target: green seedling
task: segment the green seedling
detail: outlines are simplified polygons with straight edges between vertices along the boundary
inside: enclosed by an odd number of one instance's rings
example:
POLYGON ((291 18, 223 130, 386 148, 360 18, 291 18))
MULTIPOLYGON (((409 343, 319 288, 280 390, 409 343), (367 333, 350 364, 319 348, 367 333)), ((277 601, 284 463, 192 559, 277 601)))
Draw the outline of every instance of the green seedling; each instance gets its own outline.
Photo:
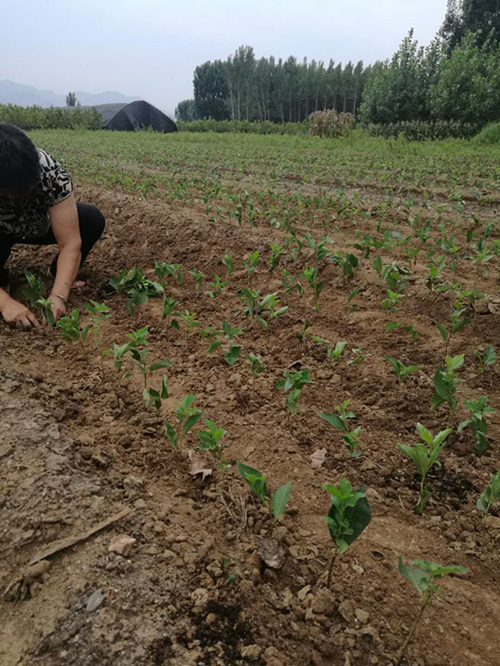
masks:
POLYGON ((403 660, 406 656, 407 649, 413 637, 421 619, 424 611, 431 599, 433 595, 439 592, 439 588, 435 585, 434 581, 439 579, 448 574, 464 574, 468 572, 464 566, 454 565, 445 566, 424 560, 420 561, 412 561, 412 567, 405 565, 401 556, 399 558, 399 573, 410 582, 420 595, 421 601, 421 605, 415 621, 399 653, 398 664, 402 664, 403 660))
POLYGON ((216 274, 213 282, 208 285, 213 288, 208 293, 209 297, 213 299, 217 299, 221 294, 223 289, 228 283, 227 281, 223 281, 218 274, 216 274))
MULTIPOLYGON (((163 375, 162 380, 161 387, 159 391, 151 388, 151 387, 143 389, 143 398, 146 408, 147 410, 152 403, 157 411, 159 411, 161 407, 162 401, 167 399, 169 395, 168 379, 167 375, 163 375)), ((161 366, 164 367, 170 367, 168 366, 161 366)), ((152 364, 153 366, 156 364, 152 364)))
POLYGON ((193 406, 196 399, 196 395, 185 395, 175 411, 175 413, 179 421, 179 426, 177 430, 168 422, 165 422, 165 434, 173 449, 181 449, 188 431, 203 417, 203 411, 193 406))
POLYGON ((434 386, 435 392, 431 404, 431 409, 436 409, 444 403, 447 402, 450 408, 450 420, 457 406, 456 393, 456 388, 460 380, 455 371, 463 365, 464 361, 464 353, 458 356, 445 358, 445 369, 439 364, 434 377, 434 386))
POLYGON ((317 344, 325 346, 327 350, 327 357, 330 362, 340 362, 342 359, 342 355, 348 343, 344 341, 338 341, 333 347, 333 343, 323 338, 316 336, 311 336, 312 338, 317 344))
POLYGON ((361 534, 371 521, 371 512, 363 485, 354 491, 348 479, 342 478, 337 485, 328 485, 322 486, 330 496, 331 505, 328 514, 324 519, 327 523, 330 535, 335 547, 328 571, 327 588, 330 588, 334 564, 337 557, 347 551, 349 547, 361 534))
POLYGON ((306 319, 302 327, 298 333, 296 335, 297 339, 302 343, 305 339, 306 338, 308 329, 312 326, 312 322, 306 319))
POLYGON ((27 299, 31 306, 33 308, 37 306, 38 302, 42 297, 44 285, 42 279, 27 271, 26 270, 25 275, 27 281, 27 285, 22 288, 22 292, 23 296, 27 299))
POLYGON ((77 342, 80 346, 86 359, 88 360, 88 355, 84 343, 88 335, 90 329, 90 325, 86 326, 82 328, 80 322, 80 311, 77 307, 67 316, 60 318, 57 323, 57 327, 61 329, 61 333, 64 339, 77 342))
MULTIPOLYGON (((269 492, 267 486, 266 478, 257 470, 238 461, 237 464, 238 470, 244 481, 250 488, 253 493, 261 502, 264 506, 268 505, 269 499, 269 492)), ((270 508, 272 516, 276 519, 280 517, 284 512, 290 496, 292 482, 288 482, 279 488, 271 494, 271 499, 270 508)))
POLYGON ((166 293, 164 295, 162 311, 162 320, 166 320, 167 334, 169 330, 172 325, 172 317, 176 314, 179 303, 176 299, 172 297, 168 297, 166 293))
POLYGON ((253 291, 246 286, 238 291, 238 296, 246 304, 245 315, 256 320, 267 333, 269 330, 269 324, 263 316, 268 311, 270 319, 282 316, 288 310, 288 306, 276 309, 276 306, 281 302, 277 292, 267 295, 260 301, 260 290, 253 291))
POLYGON ((444 258, 441 258, 438 264, 433 264, 429 266, 429 271, 425 281, 426 287, 432 292, 438 292, 442 290, 444 283, 443 277, 442 273, 446 267, 446 263, 444 258))
POLYGON ((483 518, 487 518, 491 507, 499 502, 500 498, 500 470, 495 474, 490 474, 490 481, 484 491, 477 500, 476 505, 479 510, 483 512, 483 518))
POLYGON ((284 287, 286 294, 294 293, 292 291, 297 291, 299 298, 302 298, 304 294, 304 289, 301 281, 300 280, 300 276, 294 276, 290 277, 291 273, 287 270, 283 268, 282 275, 282 286, 284 287))
POLYGON ((386 359, 389 363, 393 369, 396 375, 399 384, 402 384, 412 372, 414 372, 420 369, 420 366, 414 365, 405 366, 402 362, 392 357, 387 356, 386 359))
POLYGON ((409 333, 413 340, 418 340, 419 334, 415 324, 407 325, 401 322, 393 321, 388 324, 385 330, 387 332, 400 328, 405 333, 409 333))
POLYGON ((89 327, 89 333, 92 334, 101 360, 101 367, 103 378, 105 374, 103 358, 104 354, 102 331, 102 323, 110 317, 111 313, 109 307, 103 303, 100 304, 95 301, 91 300, 85 307, 90 316, 91 323, 89 327))
POLYGON ((40 297, 36 303, 40 306, 41 312, 43 317, 50 326, 54 326, 55 322, 55 318, 51 308, 53 304, 51 300, 40 297))
POLYGON ((331 261, 342 268, 343 274, 352 279, 355 277, 355 271, 359 269, 359 260, 355 255, 348 253, 344 259, 341 250, 333 252, 331 256, 331 261))
POLYGON ((119 294, 124 292, 127 297, 126 306, 128 313, 133 315, 134 305, 139 306, 145 304, 150 298, 155 297, 164 292, 163 286, 145 276, 142 268, 135 267, 129 270, 124 269, 117 278, 111 277, 109 281, 110 286, 119 294))
POLYGON ((205 337, 210 337, 212 341, 208 349, 209 354, 217 350, 225 341, 219 336, 223 335, 225 337, 229 347, 224 354, 224 358, 230 366, 234 366, 241 353, 242 346, 234 343, 235 337, 242 333, 243 329, 239 328, 233 328, 225 321, 222 322, 223 330, 218 330, 213 327, 210 327, 204 331, 205 337))
POLYGON ((381 307, 389 312, 399 311, 401 308, 399 307, 401 299, 404 298, 404 295, 395 292, 389 289, 387 292, 387 296, 381 303, 381 307))
POLYGON ((256 250, 250 254, 248 260, 244 260, 243 262, 248 275, 250 277, 255 274, 256 271, 259 264, 260 258, 260 254, 259 250, 256 250))
POLYGON ((313 291, 315 295, 316 303, 315 307, 317 308, 318 306, 319 297, 322 291, 326 284, 325 280, 321 281, 319 280, 317 267, 306 267, 300 277, 303 277, 306 281, 308 285, 313 291))
POLYGON ((352 457, 357 459, 362 453, 360 446, 359 437, 362 427, 358 426, 352 430, 349 425, 349 420, 357 417, 352 411, 348 411, 349 400, 345 400, 342 405, 333 407, 338 414, 328 413, 318 413, 321 418, 332 426, 342 431, 342 440, 346 443, 346 447, 352 457))
POLYGON ((444 354, 446 356, 448 352, 450 341, 453 335, 461 330, 465 326, 472 321, 470 318, 462 317, 467 308, 458 309, 454 307, 451 313, 449 326, 447 326, 436 321, 435 324, 439 331, 443 339, 446 343, 444 354))
POLYGON ((480 365, 480 369, 482 372, 484 377, 486 373, 487 368, 491 367, 496 364, 497 358, 497 353, 491 345, 488 345, 483 352, 476 349, 474 352, 475 357, 478 359, 480 365))
POLYGON ((182 311, 177 311, 172 314, 173 320, 172 318, 171 327, 175 328, 179 331, 180 327, 178 319, 183 322, 184 330, 184 345, 186 350, 188 347, 188 339, 189 331, 194 328, 199 326, 199 322, 197 319, 197 313, 191 313, 187 310, 182 311))
POLYGON ((155 261, 155 273, 159 280, 163 288, 165 289, 168 282, 169 278, 173 278, 179 286, 183 283, 183 279, 182 264, 174 264, 167 262, 161 262, 155 261))
MULTIPOLYGON (((360 288, 355 288, 355 289, 351 291, 347 299, 347 303, 349 304, 350 303, 358 296, 360 292, 360 288)), ((357 304, 352 304, 354 305, 351 305, 350 311, 354 311, 358 310, 358 308, 357 304)))
POLYGON ((298 404, 303 388, 306 384, 311 384, 315 382, 309 377, 311 370, 305 369, 292 373, 288 370, 284 370, 284 378, 278 381, 275 385, 275 389, 282 389, 287 396, 285 402, 292 416, 298 413, 298 404))
POLYGON ((461 432, 464 428, 470 427, 475 438, 477 455, 481 456, 488 448, 488 440, 487 433, 488 425, 485 416, 487 414, 495 414, 496 410, 492 407, 488 405, 488 396, 484 396, 475 401, 468 401, 464 402, 464 406, 471 412, 470 418, 460 423, 457 429, 457 433, 461 432))
POLYGON ((232 254, 228 253, 228 254, 224 255, 222 259, 222 264, 226 267, 227 277, 229 278, 233 272, 234 270, 234 263, 232 254))
POLYGON ((202 283, 206 276, 205 274, 199 271, 195 268, 193 268, 191 272, 192 275, 195 280, 195 291, 197 292, 200 290, 202 283))
POLYGON ((269 242, 269 246, 271 250, 271 255, 270 255, 268 271, 271 273, 274 271, 279 264, 282 256, 287 252, 280 244, 270 243, 269 242))
POLYGON ((395 263, 385 266, 382 272, 382 278, 392 292, 397 292, 399 295, 405 289, 408 283, 408 279, 411 273, 407 268, 399 266, 395 263))
POLYGON ((252 389, 255 390, 255 381, 259 375, 265 371, 265 366, 263 365, 261 356, 252 353, 248 353, 246 358, 249 363, 252 374, 252 389))
POLYGON ((424 486, 426 477, 429 471, 434 465, 442 466, 438 459, 444 448, 446 439, 453 429, 448 428, 440 432, 434 437, 422 424, 417 423, 417 430, 422 442, 419 442, 414 446, 398 444, 398 448, 411 459, 421 477, 419 497, 415 510, 417 514, 421 515, 428 501, 429 495, 429 491, 424 486))
POLYGON ((222 456, 227 444, 224 438, 228 432, 222 428, 218 428, 213 421, 206 419, 204 422, 208 429, 207 431, 198 431, 197 436, 201 443, 198 447, 201 450, 209 450, 214 454, 218 461, 218 468, 224 472, 230 465, 227 461, 223 460, 222 456))
POLYGON ((363 362, 372 356, 372 354, 364 353, 363 348, 352 348, 351 350, 353 357, 349 360, 347 362, 348 365, 353 365, 356 367, 360 366, 363 362))

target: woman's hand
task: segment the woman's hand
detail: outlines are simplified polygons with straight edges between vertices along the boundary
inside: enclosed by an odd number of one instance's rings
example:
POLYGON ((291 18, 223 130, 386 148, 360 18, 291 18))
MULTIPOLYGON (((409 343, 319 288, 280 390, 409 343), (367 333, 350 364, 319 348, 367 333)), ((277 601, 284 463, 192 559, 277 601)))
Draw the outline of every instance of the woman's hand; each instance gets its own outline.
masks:
POLYGON ((21 329, 28 329, 39 326, 38 321, 32 312, 22 304, 11 298, 8 298, 2 305, 0 312, 3 318, 8 325, 21 329))
POLYGON ((54 318, 54 324, 62 317, 66 315, 66 305, 64 301, 60 297, 55 295, 56 294, 51 294, 49 298, 51 302, 51 308, 54 318))

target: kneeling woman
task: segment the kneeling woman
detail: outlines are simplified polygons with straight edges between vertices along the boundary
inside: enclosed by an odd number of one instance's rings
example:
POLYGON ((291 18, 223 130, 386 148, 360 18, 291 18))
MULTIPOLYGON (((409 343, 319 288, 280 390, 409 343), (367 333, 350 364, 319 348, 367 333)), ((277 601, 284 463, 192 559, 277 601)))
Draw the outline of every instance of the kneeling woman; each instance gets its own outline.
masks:
POLYGON ((29 309, 8 295, 8 270, 4 267, 14 244, 48 245, 57 243, 59 251, 50 268, 54 281, 50 297, 55 321, 66 313, 66 304, 70 290, 79 268, 104 230, 105 218, 96 207, 75 201, 71 179, 60 165, 47 153, 37 148, 23 131, 12 125, 0 123, 0 312, 5 322, 21 329, 39 325, 37 319, 29 309))

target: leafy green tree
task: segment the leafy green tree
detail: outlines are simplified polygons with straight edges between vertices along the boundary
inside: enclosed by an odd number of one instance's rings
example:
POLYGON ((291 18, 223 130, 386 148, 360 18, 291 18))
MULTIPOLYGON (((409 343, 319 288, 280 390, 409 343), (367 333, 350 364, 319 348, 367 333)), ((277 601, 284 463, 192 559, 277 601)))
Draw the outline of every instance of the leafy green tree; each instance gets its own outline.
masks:
POLYGON ((66 97, 66 106, 69 107, 76 107, 78 101, 75 93, 73 92, 69 92, 66 97))
POLYGON ((227 100, 229 95, 229 91, 227 83, 226 66, 222 61, 218 60, 213 62, 207 62, 197 67, 194 73, 194 98, 197 109, 201 118, 210 118, 216 120, 221 120, 228 119, 230 115, 227 100))
POLYGON ((448 0, 448 9, 440 33, 451 52, 461 41, 468 31, 476 33, 482 31, 478 38, 482 44, 487 38, 489 33, 494 30, 496 42, 500 39, 500 2, 496 0, 448 0))
POLYGON ((199 116, 195 101, 194 99, 185 99, 178 103, 175 109, 175 119, 182 121, 191 121, 199 119, 199 116))

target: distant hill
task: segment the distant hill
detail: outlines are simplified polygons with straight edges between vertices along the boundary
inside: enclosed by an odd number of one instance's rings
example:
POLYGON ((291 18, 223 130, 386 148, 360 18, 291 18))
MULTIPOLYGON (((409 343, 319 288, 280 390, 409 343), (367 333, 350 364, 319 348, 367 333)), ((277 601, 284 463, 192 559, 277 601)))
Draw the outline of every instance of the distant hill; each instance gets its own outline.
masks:
MULTIPOLYGON (((58 94, 50 90, 39 90, 31 86, 17 83, 8 80, 4 80, 0 82, 0 104, 13 104, 21 106, 28 106, 37 105, 42 107, 57 106, 66 106, 66 95, 58 94)), ((82 91, 75 91, 78 101, 84 106, 91 106, 103 104, 118 103, 124 104, 141 99, 138 97, 131 97, 115 91, 109 91, 95 94, 82 91)))

